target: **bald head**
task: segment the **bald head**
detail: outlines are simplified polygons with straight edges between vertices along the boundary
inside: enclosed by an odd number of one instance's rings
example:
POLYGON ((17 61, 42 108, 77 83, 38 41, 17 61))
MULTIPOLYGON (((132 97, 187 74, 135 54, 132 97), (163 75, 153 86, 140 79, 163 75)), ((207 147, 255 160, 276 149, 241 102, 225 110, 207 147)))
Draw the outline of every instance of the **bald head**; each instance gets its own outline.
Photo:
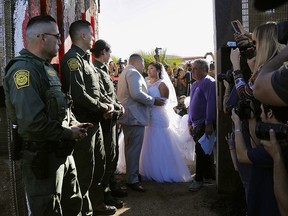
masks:
POLYGON ((45 32, 51 28, 52 28, 53 23, 54 25, 57 24, 54 18, 48 15, 43 15, 45 16, 36 16, 30 19, 27 25, 26 30, 26 40, 28 44, 34 41, 39 35, 45 32))

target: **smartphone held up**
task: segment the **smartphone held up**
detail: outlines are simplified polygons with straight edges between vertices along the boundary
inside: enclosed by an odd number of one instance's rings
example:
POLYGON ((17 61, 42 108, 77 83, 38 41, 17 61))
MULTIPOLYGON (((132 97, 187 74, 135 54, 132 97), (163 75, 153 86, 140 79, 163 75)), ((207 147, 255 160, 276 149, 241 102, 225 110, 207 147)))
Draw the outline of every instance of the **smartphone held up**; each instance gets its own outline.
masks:
POLYGON ((231 24, 234 31, 234 33, 238 33, 241 34, 241 31, 236 20, 232 20, 234 21, 231 21, 231 24))

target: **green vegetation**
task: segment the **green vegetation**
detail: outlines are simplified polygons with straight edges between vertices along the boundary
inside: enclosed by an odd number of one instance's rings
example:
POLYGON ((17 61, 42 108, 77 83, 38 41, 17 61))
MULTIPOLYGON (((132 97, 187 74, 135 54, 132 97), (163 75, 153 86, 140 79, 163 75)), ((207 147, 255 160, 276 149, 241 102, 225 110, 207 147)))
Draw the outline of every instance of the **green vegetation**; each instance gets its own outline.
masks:
MULTIPOLYGON (((164 65, 169 65, 173 68, 175 62, 177 67, 182 66, 183 61, 182 58, 175 56, 167 56, 166 54, 166 50, 168 49, 163 49, 159 51, 159 56, 160 62, 164 65)), ((155 56, 155 52, 156 51, 152 50, 148 52, 142 51, 140 51, 139 54, 143 57, 145 66, 146 69, 148 65, 148 64, 154 61, 155 61, 154 54, 155 56)), ((113 56, 111 57, 114 62, 117 63, 118 59, 115 57, 113 56)))

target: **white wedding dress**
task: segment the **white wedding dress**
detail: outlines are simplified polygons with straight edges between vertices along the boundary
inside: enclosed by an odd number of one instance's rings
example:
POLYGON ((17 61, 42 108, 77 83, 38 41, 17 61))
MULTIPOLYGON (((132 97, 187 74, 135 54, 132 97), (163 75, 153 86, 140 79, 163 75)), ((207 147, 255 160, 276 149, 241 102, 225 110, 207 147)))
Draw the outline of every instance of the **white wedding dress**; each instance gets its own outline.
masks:
MULTIPOLYGON (((143 180, 153 180, 159 182, 184 182, 191 181, 191 174, 184 160, 185 156, 181 153, 180 148, 184 146, 184 140, 179 131, 179 128, 181 117, 175 113, 169 101, 163 106, 153 106, 150 110, 150 122, 149 126, 145 127, 145 131, 143 144, 140 157, 140 164, 139 171, 143 180)), ((154 97, 160 97, 160 93, 158 87, 162 81, 161 79, 153 84, 148 84, 148 94, 154 97)), ((192 147, 192 137, 190 136, 192 147)), ((185 128, 188 128, 187 123, 185 128)))
MULTIPOLYGON (((140 161, 140 172, 144 179, 152 179, 159 182, 182 182, 191 180, 191 176, 186 164, 190 164, 194 160, 195 152, 195 143, 192 137, 189 133, 187 124, 188 120, 188 114, 182 117, 175 113, 173 108, 176 104, 176 98, 172 83, 168 83, 169 87, 169 95, 172 94, 170 99, 170 95, 165 106, 159 107, 155 106, 150 110, 151 116, 151 124, 145 130, 144 141, 140 161)), ((126 174, 125 150, 124 135, 122 131, 118 137, 119 149, 119 156, 117 164, 116 174, 126 174)), ((152 86, 148 80, 149 92, 152 96, 160 97, 160 93, 158 87, 162 80, 160 80, 152 86)))

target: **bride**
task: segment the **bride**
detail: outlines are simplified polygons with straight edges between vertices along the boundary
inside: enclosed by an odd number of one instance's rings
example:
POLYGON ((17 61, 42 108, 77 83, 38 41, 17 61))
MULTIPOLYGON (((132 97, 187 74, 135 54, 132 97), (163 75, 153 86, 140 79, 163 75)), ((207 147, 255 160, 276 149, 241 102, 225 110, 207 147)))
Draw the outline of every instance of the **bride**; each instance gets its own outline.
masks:
MULTIPOLYGON (((145 129, 144 139, 140 157, 140 173, 143 180, 153 180, 159 182, 186 182, 191 180, 191 175, 180 149, 180 144, 184 142, 184 140, 180 133, 179 124, 181 117, 175 113, 173 109, 177 104, 177 100, 174 88, 170 80, 161 63, 153 62, 148 65, 148 94, 154 97, 160 97, 167 102, 165 105, 160 107, 153 106, 150 110, 150 123, 145 129)), ((190 136, 191 146, 193 141, 190 136)))
MULTIPOLYGON (((177 104, 177 99, 173 85, 169 77, 161 63, 151 62, 148 67, 148 77, 147 81, 148 85, 148 93, 154 97, 162 97, 166 102, 165 106, 151 108, 150 113, 150 124, 145 129, 144 139, 140 159, 140 173, 143 180, 154 180, 158 182, 186 182, 191 180, 191 175, 185 162, 190 162, 194 160, 195 148, 195 143, 188 131, 187 122, 187 114, 182 117, 175 113, 173 109, 177 104)), ((119 147, 119 157, 117 165, 116 173, 121 174, 126 174, 125 152, 124 148, 125 148, 123 132, 121 132, 118 139, 119 147)))

